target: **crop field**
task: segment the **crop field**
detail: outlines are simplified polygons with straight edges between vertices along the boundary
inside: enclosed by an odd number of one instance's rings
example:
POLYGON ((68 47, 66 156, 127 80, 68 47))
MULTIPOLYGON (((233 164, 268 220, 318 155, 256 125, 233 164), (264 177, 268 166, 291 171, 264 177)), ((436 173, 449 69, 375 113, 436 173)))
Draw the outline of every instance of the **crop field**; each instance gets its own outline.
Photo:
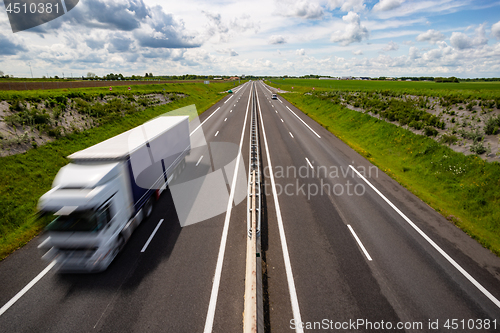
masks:
MULTIPOLYGON (((497 156, 493 153, 493 162, 484 161, 485 152, 471 152, 470 148, 484 145, 485 137, 498 144, 498 113, 499 83, 487 83, 491 90, 474 92, 470 89, 478 83, 471 83, 467 90, 446 90, 446 85, 430 82, 426 84, 443 87, 435 90, 423 89, 408 94, 400 87, 413 82, 379 82, 359 81, 332 81, 338 83, 337 90, 321 87, 312 90, 313 83, 324 80, 292 80, 295 93, 285 93, 281 95, 322 125, 423 200, 453 223, 494 253, 500 255, 500 169, 497 156), (384 87, 394 83, 394 90, 369 90, 375 87, 384 87), (461 146, 462 151, 457 151, 458 143, 464 140, 470 142, 461 146), (473 121, 472 116, 478 117, 482 121, 473 121), (448 121, 453 117, 457 119, 455 123, 448 121), (462 118, 467 122, 464 127, 462 118), (417 131, 416 126, 423 126, 417 131)), ((272 86, 288 91, 292 90, 290 85, 285 86, 267 82, 272 86)), ((415 81, 415 86, 422 83, 415 81)))
POLYGON ((103 88, 69 89, 13 92, 9 91, 0 92, 0 151, 10 156, 0 157, 0 260, 38 234, 47 222, 36 218, 36 205, 39 197, 49 189, 58 170, 68 162, 66 156, 128 130, 164 113, 192 104, 196 106, 198 113, 205 111, 224 96, 223 92, 233 87, 233 82, 207 84, 199 83, 184 83, 134 86, 130 92, 127 87, 103 88))

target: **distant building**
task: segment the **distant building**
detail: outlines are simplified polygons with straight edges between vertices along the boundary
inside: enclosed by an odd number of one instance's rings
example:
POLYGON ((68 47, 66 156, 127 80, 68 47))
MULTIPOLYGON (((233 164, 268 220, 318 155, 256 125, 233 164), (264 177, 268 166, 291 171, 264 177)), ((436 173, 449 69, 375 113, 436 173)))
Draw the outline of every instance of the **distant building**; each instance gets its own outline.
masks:
POLYGON ((353 79, 352 76, 342 76, 342 78, 340 79, 345 80, 352 80, 353 79))

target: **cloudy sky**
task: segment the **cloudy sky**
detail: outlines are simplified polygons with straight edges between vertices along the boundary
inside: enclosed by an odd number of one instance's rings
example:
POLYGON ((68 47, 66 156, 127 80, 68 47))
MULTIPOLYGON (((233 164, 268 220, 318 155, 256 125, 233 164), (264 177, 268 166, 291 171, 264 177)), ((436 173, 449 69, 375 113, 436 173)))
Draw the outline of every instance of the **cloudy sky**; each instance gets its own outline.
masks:
POLYGON ((115 73, 143 75, 150 72, 157 75, 204 74, 237 75, 298 75, 315 74, 335 76, 447 76, 470 77, 500 77, 500 1, 402 0, 218 0, 214 1, 196 0, 81 0, 75 8, 57 19, 29 30, 13 33, 3 2, 0 0, 0 71, 18 77, 30 77, 30 63, 35 77, 65 75, 81 76, 91 72, 101 75, 115 73))

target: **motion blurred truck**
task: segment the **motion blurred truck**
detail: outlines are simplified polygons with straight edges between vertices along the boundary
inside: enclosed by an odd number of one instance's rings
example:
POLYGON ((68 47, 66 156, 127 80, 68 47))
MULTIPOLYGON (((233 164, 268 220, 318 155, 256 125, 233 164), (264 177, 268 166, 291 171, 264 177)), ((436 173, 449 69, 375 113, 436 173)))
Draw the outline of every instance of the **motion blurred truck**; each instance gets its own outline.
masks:
POLYGON ((191 151, 188 116, 176 116, 174 117, 159 117, 128 131, 69 156, 71 162, 60 169, 53 182, 52 189, 39 198, 38 209, 42 215, 52 215, 54 219, 45 229, 44 238, 39 247, 45 253, 42 258, 48 261, 56 261, 56 268, 60 271, 74 271, 93 272, 105 270, 122 249, 136 227, 152 213, 154 202, 172 179, 184 167, 186 155, 191 151))

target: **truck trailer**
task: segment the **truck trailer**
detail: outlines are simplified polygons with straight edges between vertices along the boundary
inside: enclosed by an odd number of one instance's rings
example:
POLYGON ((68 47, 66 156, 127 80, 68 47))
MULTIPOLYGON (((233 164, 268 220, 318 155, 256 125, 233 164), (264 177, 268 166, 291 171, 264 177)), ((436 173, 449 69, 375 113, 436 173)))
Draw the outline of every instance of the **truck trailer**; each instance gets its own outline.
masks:
POLYGON ((190 151, 189 117, 185 116, 158 117, 138 127, 68 156, 70 163, 60 169, 53 182, 51 189, 40 198, 38 205, 39 212, 43 215, 52 215, 54 220, 47 225, 39 248, 45 252, 42 258, 48 261, 56 261, 55 267, 60 271, 73 271, 96 272, 105 270, 122 249, 136 227, 152 213, 154 203, 171 180, 184 167, 185 157, 190 151))

